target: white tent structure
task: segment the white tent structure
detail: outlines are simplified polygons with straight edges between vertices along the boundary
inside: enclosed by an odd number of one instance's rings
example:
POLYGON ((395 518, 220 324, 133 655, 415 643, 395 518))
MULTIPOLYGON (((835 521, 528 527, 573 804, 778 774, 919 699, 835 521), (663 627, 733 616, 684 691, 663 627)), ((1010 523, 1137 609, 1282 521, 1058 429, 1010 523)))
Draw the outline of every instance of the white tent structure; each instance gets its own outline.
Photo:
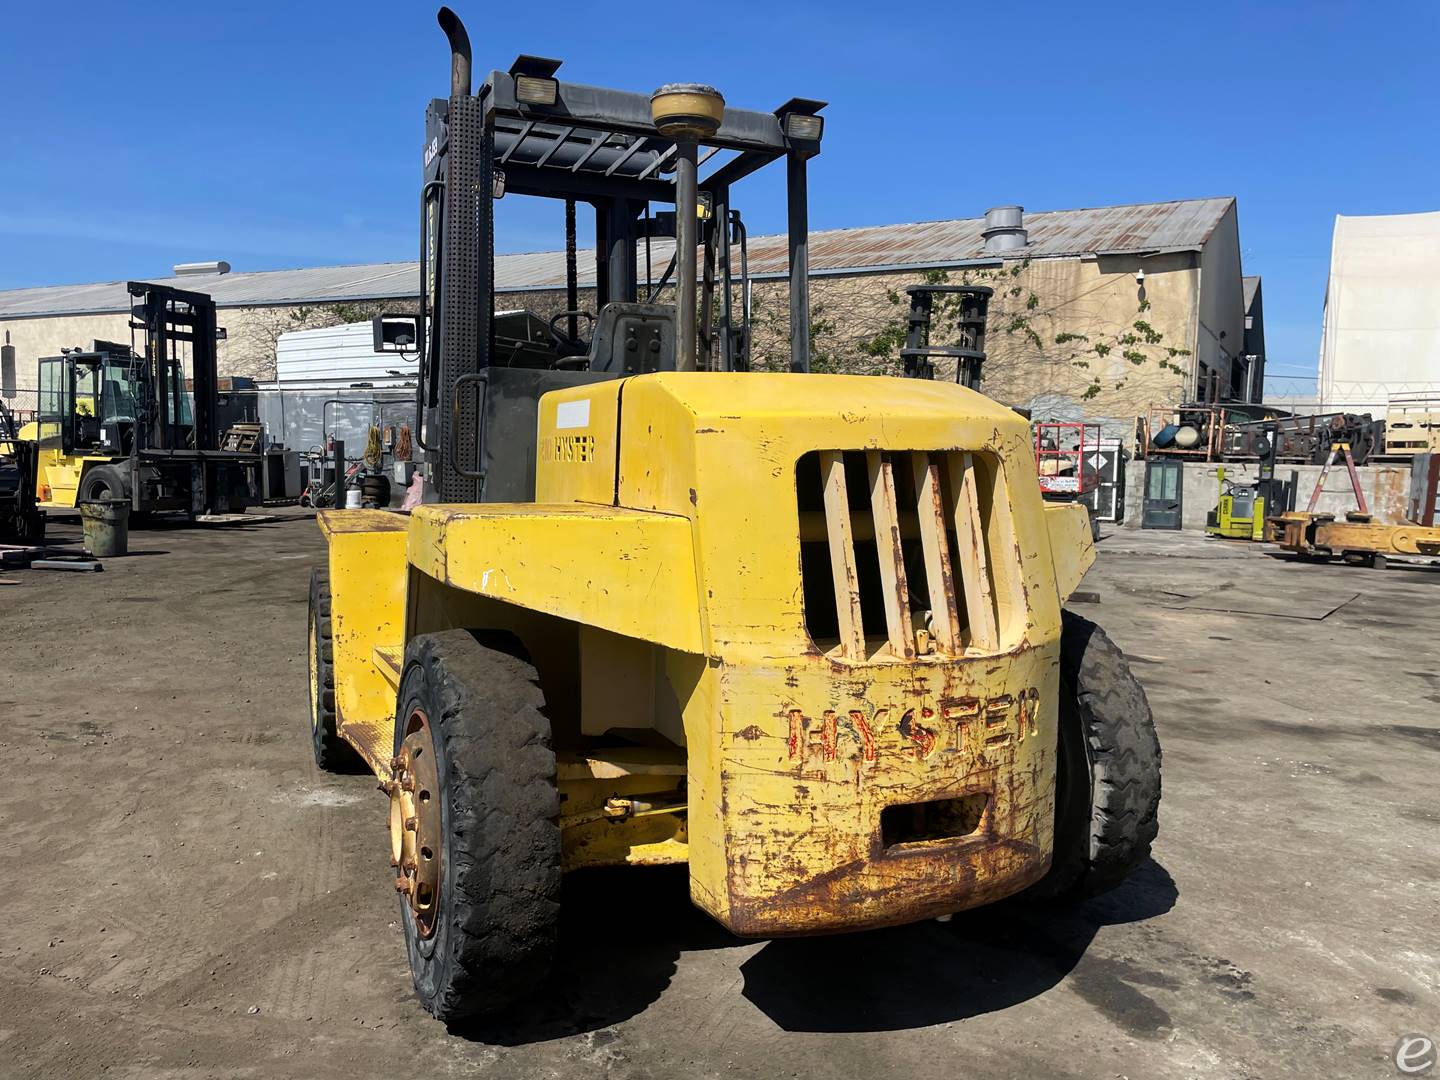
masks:
POLYGON ((1391 396, 1430 392, 1440 394, 1440 212, 1400 215, 1336 216, 1319 364, 1319 404, 1322 410, 1368 411, 1382 416, 1391 396))

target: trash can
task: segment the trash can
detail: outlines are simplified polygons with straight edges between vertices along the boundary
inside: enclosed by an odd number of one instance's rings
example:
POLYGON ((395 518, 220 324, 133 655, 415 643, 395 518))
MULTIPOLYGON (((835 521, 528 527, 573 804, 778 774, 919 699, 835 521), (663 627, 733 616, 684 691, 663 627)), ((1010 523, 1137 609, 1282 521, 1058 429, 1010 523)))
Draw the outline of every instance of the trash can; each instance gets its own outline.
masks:
POLYGON ((104 499, 81 501, 80 506, 84 535, 84 547, 92 557, 100 558, 126 555, 128 551, 128 523, 131 507, 129 500, 115 500, 104 499))

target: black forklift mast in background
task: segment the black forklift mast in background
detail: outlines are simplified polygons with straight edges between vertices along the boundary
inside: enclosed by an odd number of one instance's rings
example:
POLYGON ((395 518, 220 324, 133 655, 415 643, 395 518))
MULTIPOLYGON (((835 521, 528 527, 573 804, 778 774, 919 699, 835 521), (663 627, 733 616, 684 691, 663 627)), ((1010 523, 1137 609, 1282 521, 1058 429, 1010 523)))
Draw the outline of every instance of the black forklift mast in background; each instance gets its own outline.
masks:
MULTIPOLYGON (((421 302, 412 342, 419 355, 417 425, 437 498, 446 502, 533 498, 533 464, 515 466, 533 452, 536 403, 541 393, 566 385, 658 370, 743 370, 748 364, 748 287, 743 225, 731 202, 731 186, 772 161, 786 160, 792 371, 809 371, 806 162, 820 152, 822 102, 795 97, 771 113, 724 107, 717 126, 699 136, 656 125, 650 95, 559 81, 560 61, 521 55, 508 71, 492 71, 472 93, 470 41, 457 15, 443 7, 437 16, 451 48, 451 95, 427 106, 421 200, 421 302), (567 293, 571 310, 558 314, 547 329, 554 357, 535 358, 537 334, 523 326, 497 325, 494 309, 494 200, 507 193, 562 199, 567 207, 567 293), (574 231, 569 207, 587 203, 595 212, 595 312, 575 312, 574 231), (636 260, 643 242, 678 235, 673 265, 641 297, 636 260), (696 240, 704 249, 704 286, 696 319, 696 240), (676 306, 654 303, 672 275, 676 306), (697 168, 719 152, 728 157, 702 179, 697 168), (741 281, 732 280, 731 247, 740 249, 741 281), (575 336, 582 315, 592 328, 588 344, 575 336), (651 214, 651 202, 675 206, 674 212, 651 214), (736 313, 732 293, 737 284, 743 299, 736 313), (697 202, 709 210, 697 229, 697 202)), ((666 90, 720 99, 716 90, 688 85, 666 90)))
POLYGON ((934 379, 936 359, 954 361, 957 383, 978 392, 981 388, 989 305, 994 290, 988 286, 956 285, 932 283, 908 287, 905 291, 911 297, 906 342, 900 353, 904 376, 913 378, 934 379), (938 344, 932 341, 936 319, 935 303, 939 298, 942 308, 939 329, 948 334, 952 344, 938 344))
POLYGON ((215 302, 209 295, 141 282, 127 282, 127 293, 141 302, 131 306, 132 353, 137 389, 144 394, 143 408, 138 408, 136 451, 189 449, 212 452, 219 449, 217 418, 218 373, 217 368, 217 319, 215 302), (193 424, 182 423, 178 404, 184 400, 186 379, 181 345, 188 345, 193 393, 193 424), (137 332, 144 343, 143 351, 135 347, 137 332))

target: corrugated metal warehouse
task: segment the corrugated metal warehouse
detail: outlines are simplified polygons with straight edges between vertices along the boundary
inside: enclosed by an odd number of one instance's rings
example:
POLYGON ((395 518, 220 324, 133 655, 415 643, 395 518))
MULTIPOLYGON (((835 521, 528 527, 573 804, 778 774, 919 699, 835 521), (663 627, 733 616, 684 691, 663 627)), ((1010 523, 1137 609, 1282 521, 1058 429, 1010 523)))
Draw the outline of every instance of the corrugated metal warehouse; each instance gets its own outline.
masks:
MULTIPOLYGON (((810 235, 812 298, 825 328, 816 336, 821 368, 875 370, 866 348, 902 316, 895 294, 927 273, 941 271, 981 283, 1002 283, 992 307, 986 389, 1001 399, 1024 405, 1041 394, 1085 401, 1091 413, 1119 416, 1141 410, 1150 401, 1176 401, 1215 388, 1246 399, 1259 387, 1263 360, 1263 326, 1247 326, 1235 199, 1231 197, 1024 214, 1020 247, 988 252, 983 218, 817 231, 810 235)), ((229 335, 220 348, 221 373, 273 380, 280 334, 365 319, 386 305, 413 304, 419 279, 416 262, 186 275, 153 280, 213 295, 229 335)), ((128 340, 123 281, 0 291, 0 324, 18 350, 20 386, 29 385, 37 358, 100 339, 128 340)), ((553 310, 563 298, 565 259, 563 250, 496 257, 497 291, 517 294, 514 305, 553 310)), ((780 355, 781 326, 768 326, 765 311, 783 312, 786 238, 778 235, 750 238, 749 263, 757 288, 756 364, 763 367, 771 350, 780 355)), ((656 242, 649 257, 656 277, 670 255, 669 242, 656 242)), ((580 285, 594 284, 593 257, 581 257, 580 285)))

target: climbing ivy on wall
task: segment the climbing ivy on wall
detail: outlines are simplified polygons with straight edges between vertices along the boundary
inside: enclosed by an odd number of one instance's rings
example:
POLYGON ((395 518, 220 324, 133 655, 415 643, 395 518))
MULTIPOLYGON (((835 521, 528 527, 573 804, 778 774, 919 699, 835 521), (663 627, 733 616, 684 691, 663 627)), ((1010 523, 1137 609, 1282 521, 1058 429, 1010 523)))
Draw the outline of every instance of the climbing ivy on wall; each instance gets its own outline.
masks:
MULTIPOLYGON (((1170 345, 1148 315, 1151 305, 1142 292, 1136 297, 1134 310, 1116 320, 1112 310, 1102 326, 1077 314, 1074 296, 1051 297, 1031 276, 1032 260, 1024 259, 1001 266, 950 271, 927 271, 916 280, 928 283, 988 285, 995 291, 989 307, 987 381, 998 388, 1012 376, 1048 371, 1075 376, 1053 379, 1083 399, 1092 399, 1108 388, 1123 389, 1129 371, 1150 368, 1183 376, 1186 370, 1179 362, 1190 350, 1170 345), (1008 339, 1012 347, 1000 348, 996 338, 1008 339), (1115 375, 1115 360, 1123 361, 1123 373, 1115 375)), ((852 278, 811 279, 811 370, 855 374, 899 374, 899 354, 906 337, 909 297, 891 281, 883 286, 875 279, 852 278)), ((782 288, 755 288, 756 368, 782 370, 788 363, 788 301, 782 288)), ((950 345, 958 343, 961 302, 954 295, 939 294, 932 309, 931 344, 950 345)))
MULTIPOLYGON (((1104 373, 1111 369, 1111 363, 1098 364, 1116 353, 1133 368, 1153 363, 1158 369, 1185 375, 1185 370, 1175 359, 1190 355, 1190 350, 1164 345, 1165 335, 1143 317, 1151 305, 1142 290, 1137 297, 1134 317, 1113 328, 1088 333, 1072 330, 1049 332, 1045 326, 1064 316, 1066 307, 1074 302, 1074 297, 1047 299, 1022 279, 1031 266, 1030 258, 999 267, 960 270, 954 284, 990 286, 994 291, 989 308, 987 352, 995 353, 994 338, 997 333, 1018 339, 1024 347, 1019 362, 1058 365, 1083 374, 1085 384, 1079 396, 1088 401, 1105 390, 1104 373)), ((931 344, 952 345, 958 338, 962 301, 954 294, 937 294, 932 311, 931 344)), ((903 341, 906 316, 899 314, 894 323, 871 340, 888 343, 897 331, 903 341)), ((925 273, 925 284, 948 284, 953 282, 949 271, 938 270, 925 273)), ((908 297, 893 289, 888 296, 894 306, 908 309, 908 297)), ((1117 391, 1125 385, 1124 374, 1112 382, 1117 391)))

